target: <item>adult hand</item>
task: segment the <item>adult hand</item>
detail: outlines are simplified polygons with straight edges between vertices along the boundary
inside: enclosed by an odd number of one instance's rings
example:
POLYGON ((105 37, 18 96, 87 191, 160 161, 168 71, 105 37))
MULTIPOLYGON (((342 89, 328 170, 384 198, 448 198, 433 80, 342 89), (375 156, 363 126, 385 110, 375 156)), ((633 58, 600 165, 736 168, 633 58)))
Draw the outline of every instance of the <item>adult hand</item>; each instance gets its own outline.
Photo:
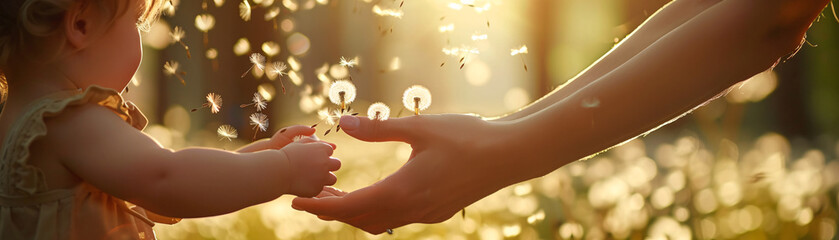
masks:
POLYGON ((409 160, 397 172, 370 186, 348 193, 328 187, 316 198, 295 198, 292 205, 295 209, 302 210, 318 215, 321 219, 342 221, 374 234, 412 223, 436 223, 446 220, 468 205, 510 184, 541 175, 518 160, 505 146, 513 137, 506 123, 488 122, 471 115, 448 114, 444 115, 422 115, 381 121, 349 116, 341 118, 341 128, 355 138, 366 141, 401 141, 411 144, 413 151, 409 160))

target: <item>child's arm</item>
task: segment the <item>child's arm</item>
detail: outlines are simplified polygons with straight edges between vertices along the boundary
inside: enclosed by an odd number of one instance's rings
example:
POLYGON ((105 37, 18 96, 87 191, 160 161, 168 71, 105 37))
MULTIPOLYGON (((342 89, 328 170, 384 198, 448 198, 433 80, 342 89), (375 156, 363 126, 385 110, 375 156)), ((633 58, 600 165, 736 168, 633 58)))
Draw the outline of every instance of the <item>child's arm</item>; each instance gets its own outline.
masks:
POLYGON ((200 217, 228 213, 252 205, 272 200, 283 194, 292 194, 300 196, 314 196, 326 185, 334 184, 337 178, 329 172, 340 168, 338 160, 330 157, 333 150, 330 145, 321 142, 293 143, 280 150, 269 150, 252 153, 239 153, 203 148, 193 148, 176 151, 163 148, 150 137, 126 124, 108 109, 93 105, 87 105, 67 110, 64 114, 47 121, 49 133, 44 139, 47 146, 52 146, 65 167, 85 181, 108 193, 160 214, 175 217, 200 217))
POLYGON ((597 79, 617 68, 657 41, 663 36, 720 2, 722 0, 676 0, 667 4, 655 13, 635 30, 608 52, 579 74, 543 97, 520 110, 499 118, 498 120, 515 120, 537 112, 567 97, 597 79))

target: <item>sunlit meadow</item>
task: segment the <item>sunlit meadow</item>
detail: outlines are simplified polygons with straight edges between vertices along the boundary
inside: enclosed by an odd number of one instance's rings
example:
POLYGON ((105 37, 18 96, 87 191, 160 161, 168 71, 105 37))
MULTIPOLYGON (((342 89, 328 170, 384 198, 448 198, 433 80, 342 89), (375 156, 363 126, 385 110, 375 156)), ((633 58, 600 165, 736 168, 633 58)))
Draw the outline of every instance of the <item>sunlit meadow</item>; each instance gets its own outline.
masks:
MULTIPOLYGON (((336 187, 349 191, 367 186, 397 170, 410 156, 410 145, 398 143, 366 143, 351 138, 340 130, 340 115, 357 115, 378 119, 451 112, 496 116, 516 110, 563 83, 597 59, 667 1, 541 0, 537 1, 489 0, 208 0, 188 1, 168 0, 163 17, 143 36, 145 48, 143 65, 124 96, 140 105, 151 121, 145 132, 172 149, 199 146, 233 149, 292 125, 316 126, 318 138, 338 144, 334 155, 343 161, 336 187)), ((329 222, 291 208, 289 196, 223 216, 185 220, 174 225, 155 225, 159 239, 695 239, 832 239, 836 237, 839 135, 839 82, 835 65, 839 51, 839 24, 825 17, 809 31, 808 45, 793 59, 732 88, 730 93, 669 126, 584 161, 574 162, 545 176, 508 187, 467 207, 465 211, 440 224, 415 224, 395 229, 393 235, 371 235, 340 222, 329 222)))

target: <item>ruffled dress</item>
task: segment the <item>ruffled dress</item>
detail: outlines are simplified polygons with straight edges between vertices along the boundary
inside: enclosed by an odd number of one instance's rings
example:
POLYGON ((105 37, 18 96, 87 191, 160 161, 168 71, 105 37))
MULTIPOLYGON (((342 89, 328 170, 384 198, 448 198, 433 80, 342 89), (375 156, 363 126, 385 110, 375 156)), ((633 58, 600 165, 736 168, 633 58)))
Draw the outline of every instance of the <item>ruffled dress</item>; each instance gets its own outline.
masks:
POLYGON ((147 217, 145 211, 141 208, 110 195, 87 183, 82 183, 72 189, 57 189, 49 190, 43 174, 39 169, 27 163, 30 145, 38 138, 48 134, 44 119, 59 115, 69 107, 90 103, 94 103, 111 110, 136 129, 142 130, 147 123, 146 117, 131 103, 126 101, 114 90, 96 86, 92 86, 83 91, 79 90, 56 93, 32 103, 16 121, 5 136, 0 154, 0 224, 0 239, 155 239, 152 229, 154 222, 147 217))

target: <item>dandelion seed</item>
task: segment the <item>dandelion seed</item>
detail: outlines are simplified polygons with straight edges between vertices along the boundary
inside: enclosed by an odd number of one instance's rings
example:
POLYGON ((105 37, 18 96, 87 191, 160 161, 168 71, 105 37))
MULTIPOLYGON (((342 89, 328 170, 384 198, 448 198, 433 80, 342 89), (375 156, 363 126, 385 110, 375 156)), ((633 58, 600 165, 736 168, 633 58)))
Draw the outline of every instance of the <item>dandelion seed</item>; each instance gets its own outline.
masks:
POLYGON ((528 70, 527 65, 524 59, 523 54, 527 54, 528 52, 527 46, 526 45, 522 45, 520 48, 516 49, 511 49, 511 56, 519 55, 525 70, 526 71, 528 70))
POLYGON ((419 115, 419 111, 427 109, 431 103, 431 96, 430 91, 426 88, 422 86, 418 85, 414 85, 409 88, 404 92, 403 97, 403 104, 406 109, 413 111, 417 115, 419 115))
POLYGON ((162 12, 166 15, 170 16, 174 16, 176 11, 177 6, 179 3, 180 2, 175 0, 165 1, 163 8, 162 6, 162 12))
POLYGON ((249 0, 243 0, 242 3, 239 4, 239 14, 242 19, 247 22, 248 21, 251 19, 252 8, 251 7, 248 1, 249 0))
POLYGON ((173 42, 177 42, 178 43, 184 48, 187 54, 188 59, 191 59, 191 54, 189 48, 182 40, 185 36, 185 32, 181 27, 177 26, 176 25, 170 34, 172 38, 173 42))
POLYGON ((221 125, 217 130, 218 136, 222 138, 226 138, 229 142, 238 137, 238 134, 236 129, 229 125, 221 125))
POLYGON ((387 120, 389 116, 390 112, 390 108, 385 104, 380 102, 376 102, 369 107, 367 112, 368 116, 371 120, 387 120))
POLYGON ((250 106, 255 106, 257 112, 261 112, 263 110, 267 108, 267 100, 264 98, 262 96, 259 92, 253 94, 252 102, 250 103, 245 104, 241 104, 240 107, 243 108, 250 106))
POLYGON ((215 23, 215 19, 212 15, 208 14, 200 14, 196 16, 195 23, 196 28, 203 32, 203 42, 205 46, 208 44, 208 31, 209 31, 214 28, 215 23))
POLYGON ((526 45, 523 45, 519 48, 515 49, 511 49, 511 56, 519 55, 520 54, 524 54, 528 53, 528 49, 526 45))
POLYGON ((480 54, 480 52, 477 48, 464 46, 463 47, 457 48, 443 48, 442 51, 445 54, 451 56, 464 56, 470 54, 480 54))
POLYGON ((207 101, 212 113, 218 113, 222 104, 222 100, 221 96, 213 93, 209 93, 206 97, 207 101))
MULTIPOLYGON (((382 8, 378 5, 374 5, 372 9, 373 13, 380 16, 385 16, 397 18, 401 18, 404 14, 402 10, 398 9, 384 9, 382 8)), ((401 4, 400 7, 401 9, 401 4)))
POLYGON ((180 75, 184 75, 187 73, 183 72, 178 72, 179 64, 179 63, 173 60, 169 61, 167 61, 164 65, 164 73, 169 76, 173 75, 178 78, 183 85, 185 85, 185 81, 183 77, 180 75))
POLYGON ((317 127, 320 123, 325 121, 329 126, 327 130, 324 134, 324 136, 328 135, 332 130, 333 127, 337 125, 338 121, 339 122, 342 115, 341 110, 337 109, 333 111, 331 111, 327 108, 325 108, 317 111, 320 121, 310 126, 313 128, 317 127))
POLYGON ((479 7, 475 5, 471 5, 477 13, 482 13, 488 11, 489 11, 490 7, 491 7, 491 3, 486 2, 482 7, 479 7))
POLYGON ((488 35, 486 34, 473 34, 471 37, 471 38, 473 41, 484 40, 488 39, 488 35))
POLYGON ((270 72, 278 76, 280 81, 283 94, 286 94, 286 89, 283 82, 282 77, 286 75, 286 71, 288 67, 284 62, 274 62, 272 65, 270 72))
POLYGON ((264 56, 258 53, 252 53, 249 58, 250 61, 252 65, 251 66, 247 71, 242 74, 241 78, 244 78, 248 72, 249 72, 255 67, 261 70, 264 70, 266 60, 264 56))
POLYGON ((206 97, 206 103, 202 104, 202 106, 201 107, 192 109, 191 112, 194 112, 202 108, 209 108, 212 114, 213 113, 218 113, 222 104, 222 99, 220 95, 213 93, 209 93, 206 97))
POLYGON ((340 59, 340 65, 341 65, 348 68, 352 68, 356 66, 357 64, 357 59, 352 59, 348 60, 344 57, 342 56, 340 59))
POLYGON ((443 25, 438 28, 441 33, 448 32, 452 32, 454 29, 454 24, 446 24, 448 25, 443 25))
POLYGON ((339 105, 342 112, 347 109, 346 105, 353 102, 356 96, 356 88, 351 82, 344 80, 334 81, 330 86, 329 91, 329 98, 332 103, 339 105))
POLYGON ((250 125, 252 125, 255 131, 253 139, 254 141, 257 135, 259 131, 266 131, 269 123, 268 122, 268 116, 262 113, 254 113, 249 116, 250 121, 250 125))
POLYGON ((340 116, 339 114, 333 114, 329 109, 325 108, 324 109, 318 110, 318 115, 320 120, 325 121, 329 125, 333 125, 339 120, 340 116))

